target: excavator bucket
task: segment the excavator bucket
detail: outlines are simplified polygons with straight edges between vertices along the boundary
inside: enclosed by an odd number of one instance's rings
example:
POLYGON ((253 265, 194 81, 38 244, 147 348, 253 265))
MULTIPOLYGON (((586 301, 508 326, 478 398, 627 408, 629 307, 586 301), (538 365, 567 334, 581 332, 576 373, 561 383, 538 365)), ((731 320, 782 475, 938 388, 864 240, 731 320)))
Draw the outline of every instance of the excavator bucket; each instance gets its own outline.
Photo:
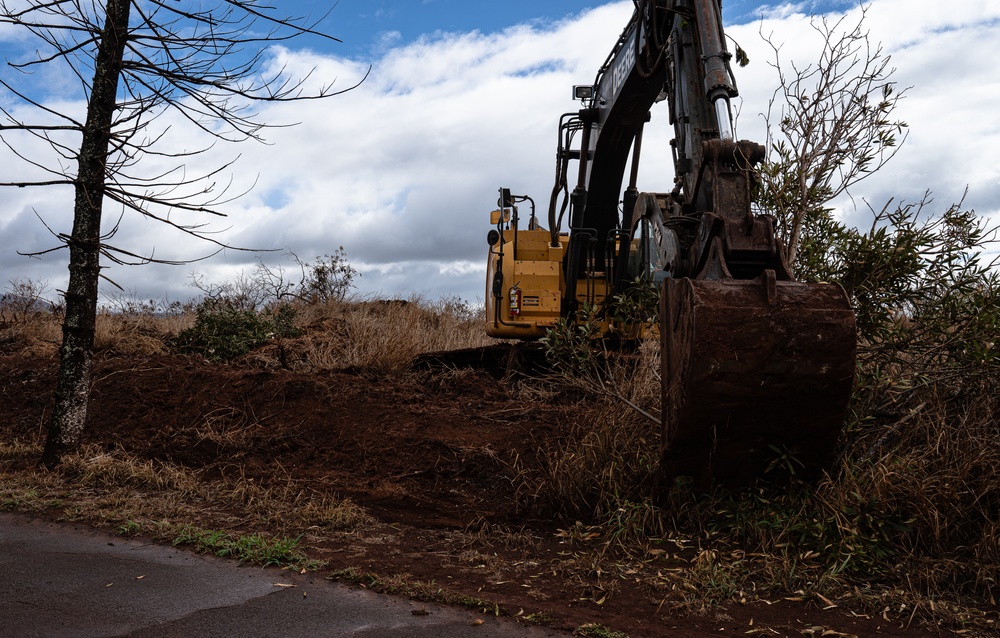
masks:
POLYGON ((767 270, 755 280, 705 280, 682 278, 665 280, 661 298, 661 355, 664 398, 662 468, 667 487, 678 477, 693 477, 696 490, 715 484, 739 485, 766 474, 769 468, 782 464, 804 479, 816 478, 830 465, 843 424, 852 388, 856 345, 855 318, 844 290, 838 285, 776 281, 773 271, 767 270))

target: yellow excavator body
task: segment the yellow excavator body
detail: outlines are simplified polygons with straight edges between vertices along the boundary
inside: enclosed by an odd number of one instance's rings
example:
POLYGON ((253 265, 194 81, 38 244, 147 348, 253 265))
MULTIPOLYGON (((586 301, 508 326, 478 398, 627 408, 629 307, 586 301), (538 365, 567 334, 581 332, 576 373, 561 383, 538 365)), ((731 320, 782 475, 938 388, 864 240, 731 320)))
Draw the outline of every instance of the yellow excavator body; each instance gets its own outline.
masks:
POLYGON ((500 249, 490 255, 487 270, 487 287, 497 285, 504 293, 499 297, 487 290, 487 333, 490 337, 520 339, 538 339, 544 337, 547 330, 555 326, 561 316, 561 300, 564 287, 563 264, 568 237, 562 236, 555 247, 551 245, 549 232, 542 230, 509 230, 504 230, 500 249))

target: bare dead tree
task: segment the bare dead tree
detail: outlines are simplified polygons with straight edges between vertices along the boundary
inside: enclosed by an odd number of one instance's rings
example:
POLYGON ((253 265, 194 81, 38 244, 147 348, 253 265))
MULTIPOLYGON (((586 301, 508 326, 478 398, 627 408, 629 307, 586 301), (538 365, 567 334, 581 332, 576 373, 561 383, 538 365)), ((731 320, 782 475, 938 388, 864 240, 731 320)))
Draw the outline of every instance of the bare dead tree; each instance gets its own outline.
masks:
POLYGON ((69 250, 69 274, 57 390, 42 462, 51 468, 78 446, 87 417, 101 258, 117 264, 178 263, 111 243, 119 223, 102 229, 103 208, 109 204, 159 222, 221 250, 227 245, 209 232, 203 222, 177 222, 176 212, 220 216, 220 207, 238 195, 218 183, 233 163, 226 163, 204 174, 189 175, 185 161, 212 146, 180 151, 170 149, 171 130, 153 130, 156 121, 170 110, 213 139, 227 141, 262 140, 262 131, 273 124, 261 122, 254 104, 326 98, 355 87, 337 90, 330 84, 310 89, 309 74, 297 78, 272 67, 267 47, 304 36, 340 41, 317 29, 322 20, 284 16, 265 0, 218 0, 209 3, 168 0, 0 0, 0 23, 20 28, 34 37, 35 54, 24 60, 7 61, 10 69, 29 73, 61 65, 78 84, 86 103, 85 120, 42 102, 4 77, 0 84, 37 114, 40 123, 26 123, 11 110, 0 109, 7 120, 0 127, 0 141, 29 167, 46 175, 42 179, 4 181, 0 185, 23 187, 72 186, 74 190, 73 225, 69 234, 51 230, 57 242, 50 251, 69 250), (55 152, 55 159, 39 160, 23 148, 23 134, 37 137, 55 152), (148 163, 163 165, 166 160, 173 168, 147 168, 148 163))
POLYGON ((760 34, 773 50, 773 65, 779 75, 779 84, 771 99, 766 113, 768 158, 761 170, 761 207, 776 216, 787 262, 795 266, 803 238, 813 229, 823 232, 830 220, 831 211, 826 204, 881 168, 895 155, 906 136, 907 123, 893 119, 893 113, 908 89, 897 89, 892 77, 895 71, 881 45, 871 43, 869 32, 864 29, 867 6, 862 3, 857 23, 847 23, 849 13, 832 22, 825 16, 812 18, 811 25, 824 42, 818 60, 803 67, 782 61, 781 45, 776 43, 772 34, 760 34))

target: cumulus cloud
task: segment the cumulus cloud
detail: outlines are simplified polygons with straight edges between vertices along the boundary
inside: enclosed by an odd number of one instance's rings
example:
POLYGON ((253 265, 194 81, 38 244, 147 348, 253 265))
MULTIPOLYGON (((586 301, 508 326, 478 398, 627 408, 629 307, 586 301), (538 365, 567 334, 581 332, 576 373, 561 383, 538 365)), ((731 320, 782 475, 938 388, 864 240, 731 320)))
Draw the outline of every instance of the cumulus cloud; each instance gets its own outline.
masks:
MULTIPOLYGON (((267 122, 300 124, 266 132, 268 144, 221 145, 186 162, 190 174, 202 173, 241 155, 233 170, 231 193, 255 186, 246 196, 225 206, 228 218, 209 221, 221 240, 235 246, 276 250, 259 254, 228 250, 190 267, 110 267, 109 277, 146 296, 190 297, 185 284, 192 269, 218 281, 253 267, 257 259, 278 263, 289 249, 306 261, 344 246, 351 262, 362 272, 358 287, 364 294, 483 297, 488 212, 493 208, 501 185, 545 203, 552 185, 558 116, 579 107, 570 97, 570 86, 591 82, 630 15, 632 2, 613 2, 561 22, 517 26, 498 33, 433 34, 405 44, 388 37, 365 83, 333 99, 264 107, 260 114, 267 122)), ((991 113, 1000 88, 992 78, 990 43, 1000 41, 1000 9, 986 0, 957 3, 945 16, 928 0, 877 0, 870 7, 867 25, 892 56, 900 86, 913 86, 899 113, 910 124, 911 136, 895 160, 854 192, 856 202, 894 197, 913 201, 930 188, 942 203, 958 199, 969 185, 968 203, 982 213, 997 211, 1000 186, 1000 130, 991 113)), ((790 59, 811 60, 818 43, 809 40, 808 7, 796 2, 759 11, 744 24, 729 25, 727 32, 751 53, 751 66, 736 70, 741 91, 739 137, 763 140, 763 113, 775 84, 760 31, 771 35, 790 59)), ((63 287, 64 253, 30 260, 16 254, 53 244, 36 211, 59 233, 69 230, 71 200, 64 189, 0 189, 0 280, 29 275, 63 287)), ((193 258, 211 250, 156 223, 127 214, 115 242, 165 258, 193 258)), ((272 63, 295 73, 312 69, 315 82, 336 80, 334 88, 351 87, 370 70, 367 63, 314 52, 277 49, 272 63)), ((664 113, 655 113, 645 141, 640 189, 663 191, 673 185, 668 143, 672 135, 664 113)), ((170 114, 160 124, 183 128, 170 114)), ((195 146, 198 140, 184 138, 174 143, 195 146)))

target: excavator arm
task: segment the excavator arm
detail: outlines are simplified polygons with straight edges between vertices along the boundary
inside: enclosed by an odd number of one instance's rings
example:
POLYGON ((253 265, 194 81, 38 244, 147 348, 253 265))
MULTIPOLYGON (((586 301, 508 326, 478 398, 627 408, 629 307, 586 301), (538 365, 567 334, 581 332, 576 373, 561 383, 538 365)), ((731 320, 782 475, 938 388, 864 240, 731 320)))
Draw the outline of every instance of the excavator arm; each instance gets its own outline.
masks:
POLYGON ((764 473, 780 456, 803 477, 814 477, 827 468, 844 420, 852 386, 856 344, 854 316, 843 289, 833 284, 795 282, 783 259, 772 216, 753 213, 755 167, 766 156, 763 146, 735 138, 730 101, 738 94, 723 33, 720 0, 636 0, 636 9, 592 86, 576 87, 584 108, 561 116, 555 183, 549 202, 548 230, 517 230, 516 198, 505 194, 494 217, 487 293, 492 335, 537 338, 557 310, 558 316, 572 322, 583 301, 605 311, 635 273, 636 251, 652 261, 638 272, 659 282, 663 413, 662 472, 665 482, 687 476, 703 487, 715 481, 742 482, 764 473), (654 103, 667 100, 674 137, 670 144, 675 171, 674 183, 662 193, 639 193, 637 182, 644 127, 654 103), (647 236, 655 240, 655 251, 646 246, 647 236), (561 230, 568 209, 568 229, 561 230))

